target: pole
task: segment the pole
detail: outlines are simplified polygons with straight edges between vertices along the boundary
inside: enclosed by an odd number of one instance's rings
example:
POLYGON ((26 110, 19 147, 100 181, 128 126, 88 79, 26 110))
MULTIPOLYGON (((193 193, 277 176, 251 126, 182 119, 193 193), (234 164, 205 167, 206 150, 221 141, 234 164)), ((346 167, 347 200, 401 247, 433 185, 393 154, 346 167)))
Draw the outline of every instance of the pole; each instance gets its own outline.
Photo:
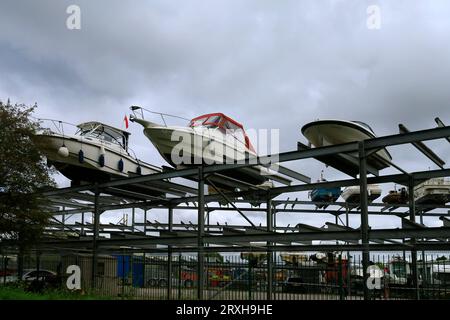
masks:
POLYGON ((197 273, 198 279, 197 292, 197 296, 198 300, 203 300, 204 278, 204 243, 203 239, 204 235, 204 220, 205 216, 204 189, 204 184, 203 167, 199 165, 198 172, 198 254, 197 273))
POLYGON ((92 265, 91 284, 91 288, 94 289, 95 287, 95 282, 97 274, 98 261, 98 243, 97 243, 99 232, 99 220, 100 216, 99 203, 99 192, 97 184, 95 188, 94 209, 94 225, 93 244, 92 265))
POLYGON ((135 209, 133 206, 132 211, 132 233, 135 233, 135 209))
MULTIPOLYGON (((415 295, 415 299, 420 300, 420 294, 418 277, 417 258, 417 251, 415 247, 416 239, 411 237, 411 244, 413 248, 411 252, 411 258, 412 280, 412 284, 414 288, 415 295)), ((409 176, 408 183, 409 208, 410 214, 410 221, 415 222, 416 215, 415 214, 414 188, 414 180, 413 176, 409 176)))
POLYGON ((361 220, 361 234, 363 250, 362 255, 362 259, 364 279, 364 300, 369 300, 369 290, 367 286, 367 282, 369 277, 368 271, 369 263, 369 237, 368 230, 369 232, 368 215, 368 199, 367 180, 366 157, 365 150, 364 141, 359 141, 359 154, 360 196, 361 220))
POLYGON ((85 212, 82 212, 81 215, 81 235, 84 236, 84 230, 85 216, 85 212))
MULTIPOLYGON (((169 300, 171 299, 172 287, 172 246, 168 246, 168 259, 167 280, 167 284, 168 282, 167 289, 167 299, 169 300)), ((173 207, 169 207, 168 212, 168 231, 172 233, 173 225, 173 207)))
MULTIPOLYGON (((273 254, 270 248, 267 251, 267 300, 271 300, 272 299, 273 291, 273 254)), ((266 205, 267 209, 267 231, 272 233, 273 229, 272 203, 270 193, 268 193, 266 205)), ((272 242, 267 242, 267 246, 270 247, 272 244, 272 242)))

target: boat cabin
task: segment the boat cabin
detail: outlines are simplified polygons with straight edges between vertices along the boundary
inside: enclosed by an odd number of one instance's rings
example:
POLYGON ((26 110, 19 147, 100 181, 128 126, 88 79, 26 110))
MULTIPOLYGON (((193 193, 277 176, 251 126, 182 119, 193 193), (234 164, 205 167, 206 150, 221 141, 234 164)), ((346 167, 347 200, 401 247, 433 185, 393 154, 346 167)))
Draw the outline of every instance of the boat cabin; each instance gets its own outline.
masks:
POLYGON ((128 151, 128 142, 130 133, 126 131, 98 122, 88 122, 77 125, 78 129, 77 134, 81 136, 89 137, 105 141, 114 144, 121 146, 124 150, 128 151))
POLYGON ((206 114, 192 119, 188 126, 192 128, 201 126, 209 128, 218 128, 225 133, 228 129, 231 134, 232 133, 235 138, 240 141, 244 143, 247 149, 255 153, 255 151, 242 125, 236 121, 227 116, 222 113, 213 113, 209 114, 206 114))

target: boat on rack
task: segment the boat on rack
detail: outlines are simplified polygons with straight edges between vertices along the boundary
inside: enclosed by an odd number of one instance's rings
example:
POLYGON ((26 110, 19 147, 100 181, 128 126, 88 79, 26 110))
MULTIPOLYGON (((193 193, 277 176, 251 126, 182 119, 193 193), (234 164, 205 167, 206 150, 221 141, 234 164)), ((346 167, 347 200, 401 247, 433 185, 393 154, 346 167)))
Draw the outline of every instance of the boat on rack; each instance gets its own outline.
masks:
POLYGON ((41 126, 34 135, 33 140, 46 157, 49 166, 53 165, 59 172, 72 181, 74 185, 84 182, 104 182, 114 179, 160 172, 159 168, 144 162, 131 155, 131 150, 128 145, 130 133, 100 122, 92 121, 74 125, 61 121, 49 119, 39 119, 41 123, 46 123, 47 127, 41 126), (76 128, 75 134, 66 134, 70 127, 76 128))
MULTIPOLYGON (((314 147, 318 147, 342 144, 369 139, 376 138, 376 136, 370 126, 363 122, 359 121, 352 121, 331 119, 329 120, 317 120, 306 124, 302 127, 301 132, 314 147)), ((378 170, 380 170, 390 166, 392 158, 388 151, 384 147, 372 153, 367 156, 367 164, 378 170)), ((353 156, 357 157, 357 153, 352 153, 353 156)))
MULTIPOLYGON (((160 124, 144 119, 144 111, 155 113, 134 105, 131 109, 133 113, 130 117, 131 122, 136 122, 143 126, 144 134, 152 143, 164 159, 173 167, 178 169, 192 166, 233 163, 247 159, 256 159, 257 155, 242 124, 222 113, 212 113, 199 116, 192 119, 184 126, 177 126, 167 125, 163 116, 172 116, 166 114, 156 113, 162 115, 164 124, 160 124)), ((274 181, 287 185, 291 184, 291 180, 279 174, 274 170, 261 165, 256 165, 248 167, 226 170, 215 174, 208 179, 217 187, 226 190, 233 190, 237 185, 239 190, 247 190, 252 188, 263 189, 271 188, 274 181)))
POLYGON ((443 205, 450 202, 450 179, 441 177, 443 178, 433 178, 426 181, 418 185, 414 189, 414 196, 416 204, 430 204, 443 205))
MULTIPOLYGON (((330 188, 324 188, 320 187, 322 188, 317 188, 312 190, 309 194, 309 196, 313 202, 317 202, 320 204, 316 204, 317 209, 318 208, 324 208, 328 207, 329 203, 333 203, 334 202, 338 199, 341 194, 341 189, 340 187, 330 188)), ((326 182, 326 179, 323 178, 323 173, 321 173, 321 178, 316 182, 326 182)))
POLYGON ((399 190, 390 190, 388 194, 382 198, 382 202, 386 204, 406 204, 408 201, 408 194, 407 190, 404 187, 399 190))
POLYGON ((296 265, 304 263, 309 262, 309 257, 307 254, 299 252, 280 252, 280 257, 283 262, 288 265, 296 265))
MULTIPOLYGON (((358 186, 345 187, 341 195, 345 202, 348 203, 359 203, 361 199, 360 196, 360 187, 358 186)), ((368 186, 367 184, 367 189, 368 193, 367 194, 369 203, 373 201, 381 196, 381 189, 379 185, 373 184, 369 184, 368 186)))

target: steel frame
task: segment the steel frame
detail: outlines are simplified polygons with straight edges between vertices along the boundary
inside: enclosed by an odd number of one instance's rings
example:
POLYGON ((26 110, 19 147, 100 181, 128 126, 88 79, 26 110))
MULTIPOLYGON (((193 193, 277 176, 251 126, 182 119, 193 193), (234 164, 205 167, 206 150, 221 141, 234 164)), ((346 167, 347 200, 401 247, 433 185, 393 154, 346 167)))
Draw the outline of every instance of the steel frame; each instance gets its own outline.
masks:
MULTIPOLYGON (((229 170, 265 163, 274 155, 245 160, 241 163, 213 165, 175 170, 90 185, 55 189, 41 194, 50 200, 49 208, 60 207, 54 213, 55 220, 47 229, 48 238, 39 244, 39 250, 81 250, 93 253, 92 277, 95 278, 98 253, 103 252, 158 252, 168 254, 168 275, 172 269, 172 254, 178 252, 196 252, 198 256, 198 283, 197 299, 203 299, 203 277, 204 253, 212 251, 224 252, 263 251, 268 253, 267 272, 271 281, 272 271, 273 253, 281 251, 361 251, 363 255, 363 268, 367 270, 370 251, 407 250, 412 252, 413 270, 417 283, 417 250, 450 250, 450 228, 446 217, 450 217, 450 206, 440 206, 441 212, 429 212, 437 206, 414 204, 413 187, 426 179, 450 176, 450 168, 406 173, 395 165, 402 173, 369 177, 371 171, 366 162, 367 154, 384 147, 404 144, 423 145, 423 141, 449 138, 450 126, 440 126, 432 129, 397 134, 351 143, 308 149, 302 148, 276 155, 280 163, 353 153, 359 156, 353 161, 360 178, 313 183, 304 183, 309 178, 291 169, 286 169, 282 172, 295 180, 297 184, 264 190, 257 189, 241 192, 230 192, 205 195, 205 184, 209 175, 229 170), (345 203, 330 204, 332 209, 313 209, 318 204, 310 201, 282 200, 273 199, 279 195, 310 190, 320 187, 341 187, 359 185, 361 194, 367 189, 367 184, 391 182, 405 185, 410 193, 409 205, 388 206, 381 204, 367 202, 367 198, 361 196, 361 202, 352 206, 345 203), (322 229, 276 226, 276 216, 280 213, 320 213, 334 215, 337 223, 339 215, 360 215, 362 224, 359 229, 343 229, 338 231, 322 229), (239 212, 245 217, 245 212, 259 212, 266 215, 266 226, 246 225, 209 225, 209 214, 219 210, 225 212, 239 212), (406 228, 372 230, 369 225, 369 215, 397 216, 403 220, 406 216, 413 225, 406 228), (132 226, 116 224, 102 225, 99 218, 106 212, 120 209, 132 209, 132 226), (153 199, 144 194, 132 194, 120 188, 138 184, 146 184, 173 197, 153 199), (197 210, 197 223, 173 223, 175 210, 197 210), (439 217, 446 226, 429 228, 416 224, 416 216, 425 217, 439 217), (155 209, 167 210, 167 222, 161 223, 148 221, 147 211, 155 209), (172 178, 195 180, 196 187, 186 187, 181 183, 172 183, 172 178), (78 233, 78 238, 57 239, 56 234, 78 233), (143 209, 144 222, 136 222, 135 209, 143 209), (231 202, 232 208, 211 204, 219 201, 231 202), (74 215, 81 215, 81 222, 73 223, 67 221, 74 215), (85 213, 92 213, 93 224, 86 222, 85 213), (259 207, 248 207, 250 195, 259 207), (336 241, 336 244, 311 244, 317 241, 336 241), (148 232, 160 232, 160 236, 150 236, 148 232), (114 197, 107 194, 114 189, 114 197), (101 237, 104 233, 109 234, 109 238, 101 237), (394 240, 403 240, 403 244, 394 240)), ((272 281, 268 282, 267 298, 272 299, 272 281)), ((365 299, 370 298, 367 288, 364 293, 365 299)))

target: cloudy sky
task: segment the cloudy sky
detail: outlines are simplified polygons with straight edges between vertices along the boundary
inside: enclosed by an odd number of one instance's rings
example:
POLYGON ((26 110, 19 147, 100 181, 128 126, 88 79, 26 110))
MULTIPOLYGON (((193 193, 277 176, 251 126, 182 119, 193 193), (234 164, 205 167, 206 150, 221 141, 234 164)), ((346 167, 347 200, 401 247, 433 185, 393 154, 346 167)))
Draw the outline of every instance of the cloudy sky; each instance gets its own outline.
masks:
MULTIPOLYGON (((366 121, 379 136, 398 132, 398 124, 403 123, 412 130, 435 127, 433 119, 438 115, 445 123, 450 123, 450 19, 450 3, 446 1, 304 1, 246 0, 134 1, 128 5, 121 1, 45 1, 1 0, 0 8, 0 100, 39 105, 37 116, 61 119, 73 123, 91 120, 99 120, 120 127, 130 105, 140 105, 152 110, 180 115, 190 118, 203 113, 221 111, 241 122, 248 128, 280 128, 281 151, 294 150, 298 140, 305 141, 300 132, 301 125, 318 118, 334 118, 366 121), (77 5, 81 10, 81 30, 69 30, 66 25, 69 15, 65 12, 69 5, 77 5), (369 28, 371 15, 366 8, 375 4, 380 11, 380 28, 369 28)), ((411 147, 390 148, 395 162, 406 170, 425 170, 436 167, 411 147)), ((143 135, 140 126, 131 124, 131 144, 142 159, 158 164, 165 164, 143 135)), ((317 225, 330 220, 330 216, 280 215, 279 224, 313 222, 317 225)), ((323 166, 312 160, 287 165, 317 179, 323 166)), ((428 144, 447 162, 450 158, 449 144, 441 141, 428 144)), ((371 224, 381 226, 397 226, 400 219, 371 218, 371 224)), ((327 179, 347 177, 329 168, 325 172, 327 179)), ((360 224, 356 216, 352 223, 356 228, 360 224)), ((289 196, 304 198, 306 193, 289 196)), ((252 216, 257 221, 264 221, 263 217, 252 216)), ((388 168, 385 173, 396 172, 388 168)), ((68 183, 58 177, 61 184, 68 183)))

